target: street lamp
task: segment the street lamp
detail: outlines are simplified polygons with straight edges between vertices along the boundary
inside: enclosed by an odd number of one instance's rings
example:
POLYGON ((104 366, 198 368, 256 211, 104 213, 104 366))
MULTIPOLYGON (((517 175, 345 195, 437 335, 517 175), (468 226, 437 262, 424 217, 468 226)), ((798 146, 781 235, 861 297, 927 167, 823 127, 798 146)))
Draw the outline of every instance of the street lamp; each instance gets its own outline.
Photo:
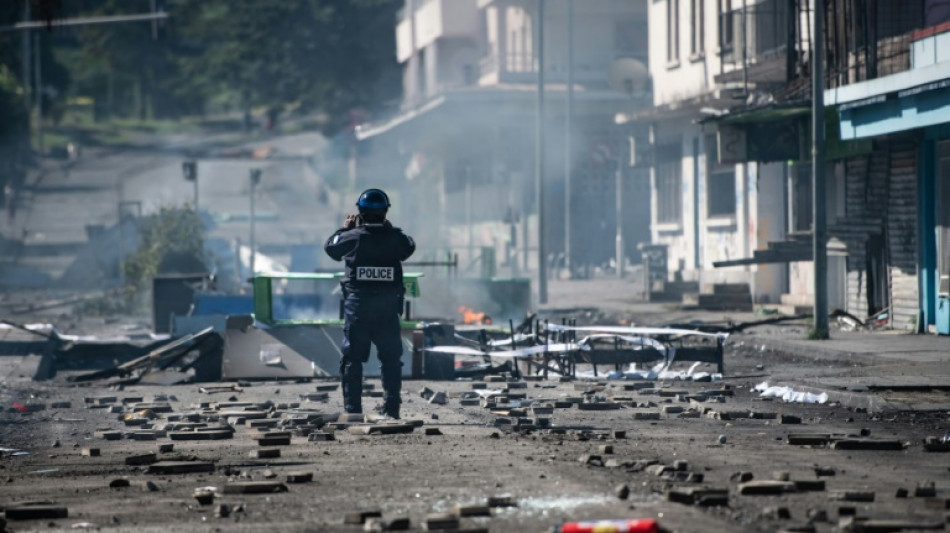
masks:
POLYGON ((197 162, 193 160, 187 160, 182 162, 182 170, 184 178, 187 181, 193 182, 194 186, 194 206, 196 213, 198 210, 199 191, 198 188, 198 175, 197 162))
POLYGON ((249 195, 250 197, 250 273, 253 278, 255 271, 256 247, 255 234, 255 224, 256 220, 255 209, 255 195, 256 187, 259 183, 262 172, 260 168, 251 168, 249 173, 250 181, 249 195))

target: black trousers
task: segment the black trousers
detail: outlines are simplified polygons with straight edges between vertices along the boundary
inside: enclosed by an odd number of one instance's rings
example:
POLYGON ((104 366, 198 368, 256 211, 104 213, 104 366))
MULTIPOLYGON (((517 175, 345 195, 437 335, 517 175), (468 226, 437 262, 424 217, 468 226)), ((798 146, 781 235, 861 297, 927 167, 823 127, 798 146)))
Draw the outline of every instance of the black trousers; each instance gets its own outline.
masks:
POLYGON ((347 413, 361 413, 363 364, 369 360, 371 343, 375 345, 381 366, 385 405, 398 408, 400 400, 402 365, 401 359, 403 351, 399 315, 401 308, 402 295, 397 293, 347 293, 344 303, 344 337, 342 348, 341 368, 344 408, 347 413))

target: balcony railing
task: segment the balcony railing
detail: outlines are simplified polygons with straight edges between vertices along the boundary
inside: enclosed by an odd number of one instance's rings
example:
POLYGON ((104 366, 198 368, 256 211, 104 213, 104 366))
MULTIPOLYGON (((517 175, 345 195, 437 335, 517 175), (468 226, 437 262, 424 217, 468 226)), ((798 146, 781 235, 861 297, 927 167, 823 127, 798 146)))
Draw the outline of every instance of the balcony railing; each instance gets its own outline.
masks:
POLYGON ((788 2, 784 0, 766 0, 760 3, 749 5, 744 9, 740 8, 721 13, 719 22, 720 52, 724 63, 740 64, 744 58, 750 63, 779 54, 786 49, 788 38, 788 2))

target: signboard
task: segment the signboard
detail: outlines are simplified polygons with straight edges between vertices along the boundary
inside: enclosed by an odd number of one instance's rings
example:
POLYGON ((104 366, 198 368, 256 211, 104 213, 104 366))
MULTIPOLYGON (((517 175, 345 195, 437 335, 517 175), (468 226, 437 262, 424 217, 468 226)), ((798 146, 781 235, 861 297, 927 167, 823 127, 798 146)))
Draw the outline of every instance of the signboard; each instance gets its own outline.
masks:
POLYGON ((718 156, 719 163, 724 164, 729 164, 742 163, 748 161, 747 152, 747 139, 745 130, 732 126, 724 125, 720 125, 717 132, 718 156))

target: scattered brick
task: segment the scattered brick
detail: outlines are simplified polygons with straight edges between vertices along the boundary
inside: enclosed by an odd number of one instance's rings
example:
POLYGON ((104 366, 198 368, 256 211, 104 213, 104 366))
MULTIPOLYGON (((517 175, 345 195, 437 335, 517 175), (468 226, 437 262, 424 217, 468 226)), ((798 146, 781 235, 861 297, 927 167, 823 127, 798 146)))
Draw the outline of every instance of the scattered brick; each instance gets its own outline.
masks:
POLYGON ((209 430, 181 431, 174 431, 168 432, 168 438, 174 441, 215 440, 224 440, 233 438, 233 431, 225 429, 207 429, 209 430))
POLYGON ((627 432, 623 430, 613 430, 612 433, 612 437, 615 439, 625 439, 627 435, 627 432))
POLYGON ((895 494, 895 498, 907 498, 909 495, 909 491, 905 488, 901 487, 896 490, 895 494))
POLYGON ((60 401, 58 402, 52 402, 51 404, 51 408, 54 409, 67 409, 71 408, 71 402, 67 401, 60 401))
POLYGON ((630 487, 626 484, 622 484, 617 486, 614 490, 614 494, 617 498, 621 500, 625 500, 629 498, 631 492, 630 487))
POLYGON ((355 435, 384 435, 397 434, 412 433, 416 426, 409 423, 403 423, 399 424, 382 424, 372 425, 352 426, 348 428, 349 433, 355 435))
POLYGON ((368 511, 363 511, 347 513, 344 517, 344 524, 357 525, 364 524, 368 518, 382 518, 382 512, 378 510, 370 510, 368 511))
POLYGON ((936 497, 936 489, 934 481, 927 481, 919 484, 915 489, 914 496, 917 497, 932 498, 936 497))
POLYGON ((156 492, 160 490, 157 484, 152 481, 145 481, 142 486, 144 491, 149 492, 156 492))
POLYGON ((694 505, 703 507, 720 506, 728 506, 728 489, 702 488, 675 488, 667 491, 667 497, 668 501, 689 505, 694 505))
POLYGON ((99 448, 83 447, 81 451, 81 455, 85 457, 97 457, 101 455, 101 452, 99 448))
POLYGON ((645 466, 644 471, 647 473, 658 477, 673 471, 672 467, 668 465, 656 464, 645 466))
POLYGON ((498 496, 491 496, 488 498, 487 505, 492 508, 517 507, 517 503, 513 497, 509 495, 500 495, 498 496))
POLYGON ((425 435, 428 436, 438 436, 443 435, 439 428, 433 427, 429 427, 425 428, 425 435))
POLYGON ((447 397, 445 393, 440 391, 440 392, 433 393, 429 399, 429 404, 441 405, 445 405, 447 402, 447 397))
POLYGON ((660 413, 656 412, 634 412, 634 420, 660 420, 660 413))
POLYGON ((249 451, 249 456, 252 458, 264 459, 275 458, 279 458, 281 455, 281 450, 278 448, 262 448, 249 451))
POLYGON ((586 465, 595 466, 601 467, 605 465, 602 457, 598 455, 588 454, 584 454, 579 457, 577 461, 586 465))
POLYGON ((173 452, 174 448, 174 444, 170 443, 159 444, 159 453, 169 453, 173 452))
POLYGON ((130 487, 130 480, 123 478, 116 479, 110 480, 109 487, 114 489, 117 488, 125 488, 130 487))
POLYGON ((125 457, 125 464, 129 466, 149 465, 158 461, 156 453, 149 453, 139 454, 125 457))
POLYGON ((9 520, 24 520, 68 518, 68 511, 67 507, 53 504, 40 504, 36 505, 26 505, 5 507, 5 518, 9 520))
POLYGON ((613 402, 583 402, 577 404, 578 409, 586 411, 596 411, 617 410, 621 408, 621 404, 613 402))
POLYGON ((282 482, 276 481, 244 481, 242 482, 229 482, 224 484, 223 493, 228 494, 255 494, 266 493, 287 492, 288 488, 282 482))
POLYGON ((122 432, 115 430, 95 430, 95 436, 102 439, 111 441, 116 440, 120 440, 122 437, 122 432))
POLYGON ((950 452, 950 441, 945 441, 941 438, 931 436, 924 439, 924 447, 925 451, 930 452, 950 452))
POLYGON ((831 477, 836 475, 836 470, 834 467, 820 466, 816 466, 814 469, 816 477, 831 477))
POLYGON ((602 445, 598 446, 598 452, 603 455, 609 455, 614 453, 614 449, 612 445, 602 445))
POLYGON ((825 490, 826 485, 824 480, 795 480, 794 482, 797 492, 816 492, 825 490))
POLYGON ((202 487, 195 489, 194 496, 200 505, 210 505, 213 503, 215 495, 214 490, 207 488, 202 487))
POLYGON ((319 442, 334 441, 335 437, 333 433, 317 432, 311 432, 308 436, 308 442, 319 442))
POLYGON ((433 513, 426 516, 423 522, 424 529, 430 531, 442 530, 449 529, 454 530, 459 528, 459 518, 453 514, 447 513, 433 513))
POLYGON ((780 424, 787 425, 796 425, 802 423, 801 417, 793 415, 783 414, 780 418, 780 424))
POLYGON ((774 520, 787 520, 791 519, 791 514, 788 508, 780 506, 774 507, 770 506, 763 509, 760 515, 764 518, 774 520))
POLYGON ((904 444, 901 440, 869 439, 842 439, 833 442, 830 448, 838 450, 864 450, 887 451, 900 451, 904 449, 904 444))
POLYGON ((291 472, 286 474, 286 478, 285 479, 287 483, 295 484, 298 483, 307 483, 313 480, 313 472, 291 472))
POLYGON ((734 473, 730 476, 730 480, 735 482, 744 483, 748 482, 754 479, 754 476, 752 472, 742 471, 734 473))
POLYGON ((795 484, 791 482, 772 480, 763 480, 759 481, 752 481, 741 483, 738 487, 738 493, 741 495, 780 495, 789 492, 795 492, 795 484))
POLYGON ((459 517, 474 517, 491 516, 490 506, 486 505, 482 505, 472 504, 468 505, 456 504, 454 507, 454 514, 459 517))
POLYGON ((853 516, 847 516, 839 519, 838 531, 844 533, 881 533, 911 530, 917 531, 930 530, 944 530, 946 525, 944 521, 936 521, 896 519, 878 519, 864 518, 853 516))
POLYGON ((820 446, 827 445, 831 440, 831 434, 789 434, 787 437, 788 444, 793 445, 799 445, 803 446, 805 445, 820 446))
POLYGON ((160 461, 149 465, 146 471, 147 474, 157 474, 161 475, 168 474, 177 474, 200 473, 214 472, 214 463, 210 462, 194 461, 160 461))

